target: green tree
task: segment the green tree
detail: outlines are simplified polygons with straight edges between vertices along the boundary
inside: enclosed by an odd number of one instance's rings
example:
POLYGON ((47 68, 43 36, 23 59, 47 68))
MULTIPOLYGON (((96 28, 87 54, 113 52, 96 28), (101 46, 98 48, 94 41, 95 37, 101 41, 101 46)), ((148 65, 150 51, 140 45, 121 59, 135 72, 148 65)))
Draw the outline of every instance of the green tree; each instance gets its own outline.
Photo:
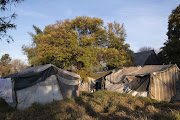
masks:
POLYGON ((0 64, 4 66, 8 64, 9 64, 9 63, 11 60, 10 56, 8 55, 10 54, 4 54, 1 58, 0 64))
POLYGON ((0 60, 0 71, 2 75, 2 76, 10 74, 10 64, 9 64, 11 60, 10 56, 8 55, 10 54, 6 54, 2 55, 2 56, 0 60))
POLYGON ((160 51, 159 56, 161 60, 161 61, 167 64, 169 63, 178 64, 179 67, 180 65, 180 46, 179 48, 180 44, 180 5, 175 9, 174 9, 169 17, 168 26, 168 33, 167 31, 168 40, 164 43, 164 47, 161 48, 161 53, 160 51))
POLYGON ((12 4, 14 5, 21 2, 21 1, 25 1, 23 0, 0 0, 0 11, 1 11, 0 13, 3 14, 3 13, 6 14, 6 15, 2 16, 0 16, 0 40, 4 37, 8 38, 7 39, 7 42, 10 42, 10 40, 13 40, 12 36, 7 34, 7 31, 10 29, 14 29, 16 28, 16 24, 11 21, 16 18, 17 14, 15 13, 11 13, 11 15, 8 15, 6 13, 6 11, 11 11, 11 8, 10 8, 12 4))
POLYGON ((104 61, 110 66, 117 67, 121 67, 125 65, 131 65, 131 59, 129 54, 133 52, 129 49, 129 45, 124 43, 126 36, 124 26, 119 24, 115 22, 113 23, 109 23, 108 26, 104 26, 103 20, 99 18, 94 18, 83 16, 81 16, 71 20, 67 19, 63 21, 59 21, 55 24, 46 26, 42 32, 38 27, 34 26, 33 27, 35 31, 35 34, 30 34, 33 40, 32 45, 28 46, 23 46, 23 51, 28 57, 28 59, 31 65, 40 65, 50 63, 54 64, 59 67, 64 68, 71 66, 77 66, 77 73, 83 73, 80 71, 84 71, 83 75, 89 74, 91 69, 95 66, 100 65, 100 61, 104 61), (113 52, 112 56, 107 52, 113 52))
POLYGON ((106 48, 104 49, 103 60, 104 61, 107 63, 108 67, 113 69, 113 68, 125 66, 133 65, 131 61, 131 57, 129 55, 134 52, 133 51, 129 49, 129 44, 125 44, 126 32, 124 26, 124 24, 120 25, 119 23, 115 22, 113 23, 108 23, 107 30, 107 40, 108 38, 107 45, 108 48, 106 48))

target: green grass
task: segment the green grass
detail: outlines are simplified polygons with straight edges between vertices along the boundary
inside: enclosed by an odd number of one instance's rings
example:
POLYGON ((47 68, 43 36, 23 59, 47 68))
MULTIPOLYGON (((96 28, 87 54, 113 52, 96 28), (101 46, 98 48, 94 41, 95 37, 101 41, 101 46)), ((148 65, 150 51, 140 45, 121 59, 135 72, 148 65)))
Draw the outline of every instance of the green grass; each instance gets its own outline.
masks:
POLYGON ((41 105, 36 103, 34 104, 29 108, 23 111, 21 111, 14 109, 10 107, 1 99, 0 100, 0 119, 5 120, 25 120, 23 119, 30 120, 40 120, 44 119, 49 120, 55 119, 53 120, 77 120, 75 119, 82 120, 107 120, 111 119, 118 120, 116 119, 129 120, 129 119, 136 120, 147 120, 151 119, 158 120, 175 120, 180 119, 180 103, 173 103, 175 104, 164 102, 159 102, 155 100, 153 100, 149 98, 139 97, 135 97, 130 95, 107 91, 103 91, 99 91, 94 93, 82 92, 80 93, 80 97, 68 99, 60 101, 56 101, 52 103, 44 105, 41 105))

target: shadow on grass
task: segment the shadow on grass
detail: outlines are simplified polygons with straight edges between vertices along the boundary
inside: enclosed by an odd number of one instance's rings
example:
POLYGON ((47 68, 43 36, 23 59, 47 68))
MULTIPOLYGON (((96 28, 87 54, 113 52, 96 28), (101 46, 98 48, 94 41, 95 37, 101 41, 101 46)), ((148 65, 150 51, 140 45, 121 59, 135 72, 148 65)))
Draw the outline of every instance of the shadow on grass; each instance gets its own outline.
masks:
MULTIPOLYGON (((78 97, 80 98, 76 98, 75 101, 78 105, 84 107, 86 111, 86 112, 88 115, 93 117, 94 118, 104 120, 111 120, 109 119, 113 120, 111 119, 115 120, 119 119, 120 120, 129 120, 129 117, 121 116, 117 115, 114 113, 106 115, 105 115, 108 111, 108 107, 106 108, 105 106, 104 111, 105 112, 99 113, 101 112, 96 112, 93 108, 89 103, 89 101, 91 101, 93 100, 89 98, 87 102, 84 102, 82 97, 78 97)), ((118 106, 120 110, 121 108, 123 112, 124 110, 125 112, 130 114, 132 111, 131 111, 127 108, 123 106, 118 106)), ((94 102, 96 102, 95 100, 94 102)))
POLYGON ((4 100, 0 98, 0 113, 3 113, 12 112, 14 109, 7 104, 4 100))

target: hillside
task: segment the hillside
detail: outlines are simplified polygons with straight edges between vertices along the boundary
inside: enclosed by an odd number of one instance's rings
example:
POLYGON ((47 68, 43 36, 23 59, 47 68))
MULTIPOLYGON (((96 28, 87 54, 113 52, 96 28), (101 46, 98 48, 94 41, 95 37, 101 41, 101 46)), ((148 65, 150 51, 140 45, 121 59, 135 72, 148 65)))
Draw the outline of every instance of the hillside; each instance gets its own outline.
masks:
POLYGON ((120 119, 125 119, 139 120, 139 119, 143 120, 150 119, 171 120, 180 119, 180 103, 173 103, 175 104, 164 102, 160 102, 147 98, 139 97, 135 97, 130 95, 122 94, 116 92, 104 91, 99 91, 97 92, 92 94, 83 92, 81 93, 81 97, 63 100, 64 101, 56 101, 50 104, 45 105, 35 104, 31 107, 26 110, 22 111, 16 110, 9 107, 8 106, 1 98, 0 101, 0 119, 5 120, 15 120, 19 119, 34 120, 41 120, 45 119, 49 120, 56 119, 54 120, 73 119, 84 120, 84 119, 88 120, 93 120, 100 119, 98 120, 120 119))

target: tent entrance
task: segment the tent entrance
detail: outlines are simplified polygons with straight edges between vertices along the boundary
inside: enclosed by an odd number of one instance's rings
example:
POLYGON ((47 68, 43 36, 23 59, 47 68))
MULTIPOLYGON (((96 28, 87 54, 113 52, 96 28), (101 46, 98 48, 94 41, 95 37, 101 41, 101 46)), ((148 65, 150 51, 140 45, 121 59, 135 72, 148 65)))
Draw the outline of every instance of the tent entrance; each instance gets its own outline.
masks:
POLYGON ((131 80, 129 84, 129 88, 132 90, 134 90, 138 92, 150 91, 149 90, 150 76, 151 75, 146 75, 144 76, 135 76, 134 79, 131 80))

